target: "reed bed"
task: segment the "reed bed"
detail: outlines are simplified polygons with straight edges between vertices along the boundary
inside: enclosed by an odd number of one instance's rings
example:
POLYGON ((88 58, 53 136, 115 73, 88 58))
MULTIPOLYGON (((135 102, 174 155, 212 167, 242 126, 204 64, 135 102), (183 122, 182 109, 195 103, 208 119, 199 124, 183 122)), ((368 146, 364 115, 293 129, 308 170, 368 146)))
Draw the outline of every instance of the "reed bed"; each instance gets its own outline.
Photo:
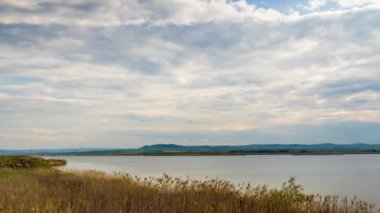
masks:
POLYGON ((16 175, 6 178, 0 179, 0 212, 87 212, 91 213, 102 212, 211 212, 219 213, 228 212, 282 212, 287 213, 310 212, 379 212, 374 205, 356 199, 350 200, 333 196, 325 196, 305 194, 301 186, 296 184, 294 178, 283 184, 282 188, 272 189, 265 186, 254 187, 248 184, 235 185, 229 182, 216 179, 204 180, 195 180, 174 178, 164 175, 160 178, 141 178, 125 174, 106 175, 95 171, 77 172, 65 172, 44 169, 31 171, 28 175, 16 175))

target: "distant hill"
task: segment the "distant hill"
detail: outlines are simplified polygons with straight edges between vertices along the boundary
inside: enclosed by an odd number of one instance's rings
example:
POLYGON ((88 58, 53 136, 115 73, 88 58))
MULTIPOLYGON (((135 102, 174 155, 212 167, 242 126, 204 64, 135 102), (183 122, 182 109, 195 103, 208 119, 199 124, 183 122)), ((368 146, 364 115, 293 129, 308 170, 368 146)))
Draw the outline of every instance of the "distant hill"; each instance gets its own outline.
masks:
POLYGON ((226 146, 185 146, 173 144, 159 144, 144 146, 140 148, 134 149, 72 149, 37 150, 0 150, 0 155, 234 155, 257 154, 347 154, 351 153, 353 154, 380 153, 380 144, 366 144, 362 143, 356 144, 339 144, 325 143, 323 144, 256 144, 248 145, 226 146))
POLYGON ((144 146, 139 149, 140 151, 155 152, 176 152, 174 151, 183 152, 240 152, 238 151, 245 152, 371 152, 380 151, 380 144, 339 144, 325 143, 323 144, 312 144, 308 145, 304 144, 255 144, 251 145, 229 146, 183 146, 172 144, 159 144, 148 146, 144 146))

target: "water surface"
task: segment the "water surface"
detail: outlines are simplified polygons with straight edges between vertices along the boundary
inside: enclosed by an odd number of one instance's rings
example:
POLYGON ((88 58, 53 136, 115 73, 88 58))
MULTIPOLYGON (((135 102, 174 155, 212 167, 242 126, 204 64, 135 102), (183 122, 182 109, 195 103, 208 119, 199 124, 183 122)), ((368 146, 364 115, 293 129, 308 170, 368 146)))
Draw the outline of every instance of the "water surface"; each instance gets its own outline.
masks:
POLYGON ((346 195, 352 198, 356 195, 360 198, 370 202, 375 203, 380 207, 380 155, 353 155, 309 156, 298 156, 266 155, 254 156, 249 156, 65 156, 59 157, 67 160, 68 164, 63 169, 96 170, 108 173, 119 172, 124 172, 144 177, 149 176, 159 177, 164 173, 178 177, 189 177, 195 179, 202 179, 206 177, 223 179, 238 183, 242 182, 254 184, 266 184, 274 187, 278 187, 290 177, 295 177, 298 183, 304 186, 306 192, 337 195, 346 195))

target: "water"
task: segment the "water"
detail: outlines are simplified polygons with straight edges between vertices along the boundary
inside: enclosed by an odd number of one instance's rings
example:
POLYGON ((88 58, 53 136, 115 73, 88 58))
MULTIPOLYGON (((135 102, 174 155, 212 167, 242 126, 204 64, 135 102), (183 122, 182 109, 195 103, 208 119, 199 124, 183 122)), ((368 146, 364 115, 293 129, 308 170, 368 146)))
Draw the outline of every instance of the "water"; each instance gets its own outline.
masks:
POLYGON ((374 203, 380 206, 380 155, 342 155, 320 156, 292 156, 262 155, 260 156, 64 156, 59 158, 66 159, 68 163, 63 169, 88 170, 98 170, 108 173, 119 172, 123 172, 143 177, 150 176, 160 177, 164 173, 178 177, 189 177, 193 179, 202 179, 206 177, 223 179, 238 183, 264 184, 275 187, 280 186, 291 177, 295 177, 298 183, 304 186, 306 192, 336 195, 345 195, 352 198, 356 195, 359 198, 374 203))

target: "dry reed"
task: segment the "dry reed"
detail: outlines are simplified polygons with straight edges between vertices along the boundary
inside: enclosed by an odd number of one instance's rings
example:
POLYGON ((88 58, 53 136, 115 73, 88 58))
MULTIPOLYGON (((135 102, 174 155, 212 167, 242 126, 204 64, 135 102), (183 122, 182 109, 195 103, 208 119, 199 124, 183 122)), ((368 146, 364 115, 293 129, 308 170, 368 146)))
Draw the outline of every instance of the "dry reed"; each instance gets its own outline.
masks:
POLYGON ((110 176, 95 171, 77 172, 64 172, 43 169, 31 171, 28 175, 12 175, 7 178, 0 179, 0 212, 87 212, 91 213, 102 212, 237 212, 290 212, 377 212, 374 205, 355 199, 351 201, 334 196, 309 195, 304 193, 302 187, 296 184, 293 177, 279 189, 271 189, 266 186, 253 187, 249 185, 235 185, 229 182, 216 179, 202 181, 196 180, 173 178, 166 175, 160 178, 140 178, 124 174, 118 174, 110 176))

